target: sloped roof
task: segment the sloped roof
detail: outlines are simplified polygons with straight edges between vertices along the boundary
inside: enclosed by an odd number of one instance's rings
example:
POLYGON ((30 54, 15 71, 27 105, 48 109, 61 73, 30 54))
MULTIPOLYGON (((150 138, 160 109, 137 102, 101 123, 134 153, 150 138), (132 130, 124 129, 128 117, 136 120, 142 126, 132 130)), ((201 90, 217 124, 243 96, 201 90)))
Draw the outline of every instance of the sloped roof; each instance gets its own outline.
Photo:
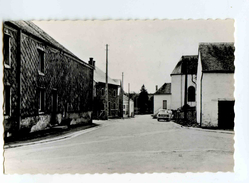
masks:
MULTIPOLYGON (((94 75, 94 81, 97 82, 106 83, 106 76, 105 72, 102 71, 102 70, 95 66, 94 75)), ((120 80, 115 79, 115 80, 110 78, 108 75, 108 84, 119 85, 120 85, 120 80)))
POLYGON ((234 43, 200 43, 199 46, 199 51, 201 59, 202 67, 202 71, 205 72, 230 73, 234 73, 235 68, 234 63, 235 55, 234 57, 235 46, 234 48, 234 43))
POLYGON ((171 83, 165 83, 153 94, 171 94, 171 83))
POLYGON ((185 74, 186 70, 187 70, 187 75, 188 74, 197 74, 198 57, 198 55, 184 55, 186 56, 182 56, 180 61, 178 62, 173 71, 171 74, 172 75, 180 75, 185 74), (187 64, 187 69, 185 68, 186 67, 185 64, 187 64))
POLYGON ((114 81, 120 85, 121 85, 121 79, 111 79, 114 81))
POLYGON ((23 32, 28 33, 36 37, 53 46, 59 49, 75 58, 83 63, 89 65, 83 61, 76 56, 71 52, 59 43, 44 31, 39 27, 32 22, 30 21, 7 21, 3 23, 10 23, 14 25, 23 31, 23 32))

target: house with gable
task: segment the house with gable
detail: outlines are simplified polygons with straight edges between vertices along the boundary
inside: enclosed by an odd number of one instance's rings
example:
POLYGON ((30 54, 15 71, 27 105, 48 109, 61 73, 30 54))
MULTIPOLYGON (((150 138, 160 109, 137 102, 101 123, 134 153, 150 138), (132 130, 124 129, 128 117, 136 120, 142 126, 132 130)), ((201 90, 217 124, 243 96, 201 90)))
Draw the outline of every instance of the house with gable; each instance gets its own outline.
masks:
MULTIPOLYGON (((93 112, 93 117, 97 119, 101 119, 102 117, 104 120, 104 112, 105 108, 104 107, 106 102, 105 101, 106 97, 105 93, 106 77, 106 73, 102 71, 102 70, 95 66, 95 61, 91 57, 88 63, 94 67, 94 80, 93 95, 94 99, 93 112)), ((111 118, 115 118, 120 116, 119 98, 120 88, 120 80, 116 79, 113 79, 108 76, 108 117, 111 118)))
POLYGON ((154 114, 158 113, 159 109, 171 109, 171 83, 165 83, 154 93, 153 110, 153 114, 154 114))
POLYGON ((196 107, 196 82, 197 72, 198 56, 196 55, 184 55, 186 56, 182 56, 180 60, 175 67, 171 74, 171 109, 176 110, 179 108, 184 106, 185 98, 188 105, 193 108, 196 107))
POLYGON ((87 123, 92 122, 92 109, 93 87, 93 67, 80 59, 32 22, 28 21, 5 21, 3 24, 3 37, 4 75, 3 79, 4 91, 4 131, 5 137, 17 133, 27 133, 42 130, 50 126, 60 124, 65 118, 70 124, 87 123))
POLYGON ((234 70, 235 72, 234 59, 235 59, 234 54, 235 49, 234 47, 234 43, 200 43, 198 53, 197 95, 197 122, 203 127, 234 128, 234 104, 235 100, 234 95, 234 70))
POLYGON ((123 97, 123 117, 134 117, 134 102, 129 96, 129 94, 124 94, 123 97))

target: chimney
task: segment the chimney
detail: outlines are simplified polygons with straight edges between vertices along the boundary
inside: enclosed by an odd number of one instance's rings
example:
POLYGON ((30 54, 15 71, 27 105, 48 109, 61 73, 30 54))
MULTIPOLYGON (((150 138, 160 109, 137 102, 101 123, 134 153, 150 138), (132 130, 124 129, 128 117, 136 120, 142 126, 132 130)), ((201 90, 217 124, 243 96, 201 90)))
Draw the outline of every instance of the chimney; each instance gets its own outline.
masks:
POLYGON ((156 85, 156 92, 158 89, 158 85, 156 85))
POLYGON ((90 57, 88 62, 89 64, 90 65, 94 67, 95 69, 95 62, 92 57, 90 57))

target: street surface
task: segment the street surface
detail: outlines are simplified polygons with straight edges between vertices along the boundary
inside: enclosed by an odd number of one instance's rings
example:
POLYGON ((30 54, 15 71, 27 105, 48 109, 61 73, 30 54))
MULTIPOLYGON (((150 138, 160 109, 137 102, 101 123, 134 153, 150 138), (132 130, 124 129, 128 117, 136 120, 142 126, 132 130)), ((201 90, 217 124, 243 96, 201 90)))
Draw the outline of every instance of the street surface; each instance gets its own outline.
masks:
POLYGON ((106 121, 95 121, 102 126, 94 130, 75 137, 55 142, 38 144, 6 149, 4 154, 5 158, 5 174, 12 174, 16 173, 21 174, 27 173, 36 174, 41 173, 45 174, 66 173, 144 173, 163 172, 167 173, 174 172, 202 172, 233 171, 234 162, 233 158, 234 148, 233 134, 214 132, 184 128, 172 122, 159 122, 148 115, 143 115, 128 119, 118 119, 106 121))

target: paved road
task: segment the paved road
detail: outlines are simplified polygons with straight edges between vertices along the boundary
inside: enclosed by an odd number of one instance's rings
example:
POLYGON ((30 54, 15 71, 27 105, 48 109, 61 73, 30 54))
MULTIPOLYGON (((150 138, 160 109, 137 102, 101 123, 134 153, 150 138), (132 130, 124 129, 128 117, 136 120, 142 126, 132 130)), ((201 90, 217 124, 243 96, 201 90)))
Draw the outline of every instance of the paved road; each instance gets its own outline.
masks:
POLYGON ((124 173, 129 172, 133 173, 172 172, 200 172, 207 171, 211 172, 224 171, 233 171, 234 162, 233 159, 234 145, 233 134, 219 133, 195 130, 183 128, 172 122, 158 122, 147 115, 142 116, 137 116, 131 119, 102 121, 98 121, 102 126, 97 129, 69 139, 49 143, 25 146, 21 147, 6 149, 5 154, 5 173, 10 174, 17 173, 21 174, 28 173, 34 174, 41 173, 48 174, 61 173, 124 173))

